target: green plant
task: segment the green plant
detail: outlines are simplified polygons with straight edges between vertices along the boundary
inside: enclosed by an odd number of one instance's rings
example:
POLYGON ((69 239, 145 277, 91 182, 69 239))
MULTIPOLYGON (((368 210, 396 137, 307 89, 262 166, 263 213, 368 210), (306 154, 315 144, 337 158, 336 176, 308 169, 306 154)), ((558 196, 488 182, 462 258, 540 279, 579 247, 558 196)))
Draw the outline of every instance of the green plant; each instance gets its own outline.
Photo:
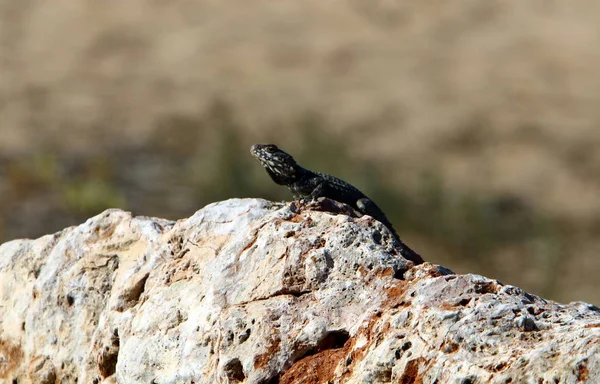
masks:
POLYGON ((65 183, 62 189, 64 201, 69 211, 76 215, 85 217, 97 214, 108 208, 121 207, 126 208, 126 200, 124 194, 115 186, 111 183, 105 180, 91 178, 93 179, 79 179, 71 180, 65 183))

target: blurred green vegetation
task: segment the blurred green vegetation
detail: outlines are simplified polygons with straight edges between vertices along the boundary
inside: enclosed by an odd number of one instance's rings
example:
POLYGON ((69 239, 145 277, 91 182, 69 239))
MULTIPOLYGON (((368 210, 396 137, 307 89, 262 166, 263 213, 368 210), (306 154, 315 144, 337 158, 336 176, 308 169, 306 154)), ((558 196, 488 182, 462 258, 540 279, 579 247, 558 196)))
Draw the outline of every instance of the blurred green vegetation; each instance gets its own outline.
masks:
MULTIPOLYGON (((136 147, 120 148, 109 154, 63 155, 49 148, 29 157, 2 159, 3 198, 1 203, 0 238, 5 241, 15 237, 36 237, 82 221, 108 208, 118 207, 138 214, 176 219, 187 216, 208 203, 234 197, 258 197, 275 200, 291 200, 286 188, 274 184, 250 154, 247 131, 226 102, 220 100, 196 116, 167 115, 162 118, 148 141, 136 147)), ((299 163, 308 168, 336 175, 356 185, 379 204, 400 233, 418 239, 418 245, 434 245, 434 249, 476 267, 477 271, 495 276, 490 256, 499 250, 510 249, 527 256, 543 269, 543 280, 538 283, 537 292, 543 295, 552 295, 565 236, 557 220, 536 211, 514 196, 481 196, 465 193, 445 186, 436 168, 422 175, 417 186, 392 183, 397 177, 389 177, 392 168, 354 157, 345 139, 329 132, 325 123, 317 114, 308 113, 286 129, 295 135, 280 145, 295 156, 299 163)), ((418 246, 408 242, 411 246, 424 253, 418 246)), ((267 137, 260 142, 268 142, 274 139, 267 137)))

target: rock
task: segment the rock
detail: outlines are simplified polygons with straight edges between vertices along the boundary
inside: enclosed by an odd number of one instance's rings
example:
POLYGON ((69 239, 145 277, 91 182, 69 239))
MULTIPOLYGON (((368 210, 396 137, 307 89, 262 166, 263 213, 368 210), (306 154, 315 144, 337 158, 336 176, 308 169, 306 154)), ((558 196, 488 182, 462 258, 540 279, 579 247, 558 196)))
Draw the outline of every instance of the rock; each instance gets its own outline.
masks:
POLYGON ((108 210, 83 224, 34 240, 16 240, 0 246, 0 383, 322 383, 414 383, 600 382, 600 309, 586 303, 558 304, 478 275, 456 275, 446 268, 427 263, 416 266, 398 254, 393 239, 381 224, 366 216, 359 218, 251 199, 234 199, 209 205, 190 218, 176 222, 131 215, 119 210, 108 210), (373 230, 383 234, 375 243, 373 230))

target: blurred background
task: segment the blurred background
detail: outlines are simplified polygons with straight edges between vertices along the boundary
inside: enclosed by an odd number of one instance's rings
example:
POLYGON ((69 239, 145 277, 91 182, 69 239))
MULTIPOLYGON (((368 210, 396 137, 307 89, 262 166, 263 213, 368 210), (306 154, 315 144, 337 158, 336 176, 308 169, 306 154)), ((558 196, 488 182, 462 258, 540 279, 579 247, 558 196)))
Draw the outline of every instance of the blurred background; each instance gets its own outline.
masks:
POLYGON ((295 156, 303 166, 345 178, 373 198, 387 214, 404 240, 430 261, 443 264, 459 273, 480 273, 563 303, 576 300, 600 303, 600 3, 591 0, 490 2, 475 0, 405 2, 376 0, 277 2, 268 0, 242 1, 107 0, 99 2, 71 0, 1 0, 0 11, 0 241, 41 236, 81 222, 107 208, 118 207, 137 214, 180 220, 208 203, 233 197, 260 197, 277 200, 291 199, 287 189, 275 185, 249 153, 251 143, 274 142, 295 156))

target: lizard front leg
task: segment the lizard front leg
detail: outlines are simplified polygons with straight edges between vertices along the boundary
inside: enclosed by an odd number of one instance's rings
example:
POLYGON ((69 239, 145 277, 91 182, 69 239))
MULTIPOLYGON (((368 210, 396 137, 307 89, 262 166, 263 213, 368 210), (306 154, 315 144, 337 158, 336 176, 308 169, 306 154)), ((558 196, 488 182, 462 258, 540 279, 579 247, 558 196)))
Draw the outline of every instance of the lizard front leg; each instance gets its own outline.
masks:
POLYGON ((316 177, 312 179, 304 180, 300 180, 289 186, 289 188, 293 195, 294 199, 295 199, 305 204, 315 200, 320 197, 326 196, 326 192, 324 183, 316 177))
POLYGON ((309 204, 315 202, 319 197, 323 197, 326 196, 325 193, 325 189, 322 183, 319 183, 316 187, 311 190, 310 193, 304 194, 299 195, 299 201, 303 204, 309 204))
POLYGON ((326 197, 326 192, 325 187, 323 183, 319 183, 312 191, 311 190, 310 197, 313 201, 316 200, 320 197, 326 197))

